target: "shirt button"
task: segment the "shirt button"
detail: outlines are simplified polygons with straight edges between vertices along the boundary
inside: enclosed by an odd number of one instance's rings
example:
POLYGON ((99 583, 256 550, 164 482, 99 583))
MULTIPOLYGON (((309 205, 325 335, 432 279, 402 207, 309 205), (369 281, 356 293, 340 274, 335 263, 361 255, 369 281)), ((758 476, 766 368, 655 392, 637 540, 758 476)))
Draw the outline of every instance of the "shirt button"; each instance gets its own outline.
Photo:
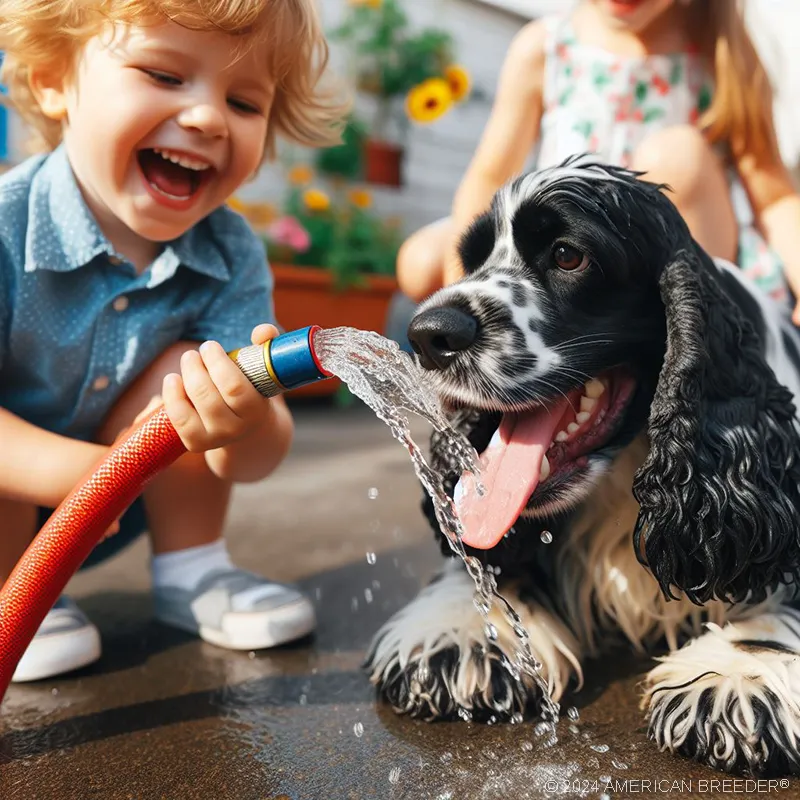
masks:
POLYGON ((108 376, 102 375, 93 380, 92 387, 94 391, 102 391, 106 389, 110 385, 110 381, 108 376))
POLYGON ((115 311, 119 312, 123 312, 127 309, 129 305, 129 299, 125 296, 120 296, 115 299, 112 304, 115 311))

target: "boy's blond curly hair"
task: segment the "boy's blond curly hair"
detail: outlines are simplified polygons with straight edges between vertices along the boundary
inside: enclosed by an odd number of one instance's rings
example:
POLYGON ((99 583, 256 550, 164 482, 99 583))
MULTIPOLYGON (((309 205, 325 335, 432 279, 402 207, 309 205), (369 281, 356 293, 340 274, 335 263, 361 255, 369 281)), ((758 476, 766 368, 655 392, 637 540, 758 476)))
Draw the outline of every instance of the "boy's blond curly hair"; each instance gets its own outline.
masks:
POLYGON ((265 152, 267 158, 274 156, 276 134, 311 148, 338 143, 343 119, 348 107, 339 90, 324 80, 329 54, 328 47, 313 0, 2 0, 0 11, 0 50, 5 52, 0 81, 7 86, 10 103, 41 139, 36 149, 53 149, 61 142, 61 123, 43 115, 30 87, 30 74, 36 69, 71 75, 79 52, 89 39, 99 34, 106 25, 118 23, 144 26, 169 20, 188 28, 204 31, 221 31, 241 37, 243 48, 256 41, 268 40, 271 44, 266 70, 277 86, 270 115, 265 152))

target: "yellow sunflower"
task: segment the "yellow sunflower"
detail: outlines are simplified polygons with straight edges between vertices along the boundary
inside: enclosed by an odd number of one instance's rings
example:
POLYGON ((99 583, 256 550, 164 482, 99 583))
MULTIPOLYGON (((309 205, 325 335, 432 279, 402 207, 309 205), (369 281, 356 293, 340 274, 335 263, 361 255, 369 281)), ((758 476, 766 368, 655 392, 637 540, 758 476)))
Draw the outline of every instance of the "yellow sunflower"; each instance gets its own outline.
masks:
POLYGON ((231 196, 227 201, 228 207, 237 212, 244 215, 248 206, 241 200, 235 196, 231 196))
POLYGON ((453 94, 450 86, 447 81, 441 78, 431 78, 412 88, 406 98, 406 112, 413 121, 420 123, 431 123, 448 111, 453 101, 453 94))
POLYGON ((456 64, 448 66, 445 70, 445 77, 450 87, 453 97, 453 102, 458 102, 468 95, 471 88, 471 79, 469 74, 465 68, 456 64))
POLYGON ((356 207, 360 209, 367 209, 371 207, 372 203, 372 196, 367 190, 361 189, 353 189, 348 193, 348 197, 351 203, 356 207))
POLYGON ((297 186, 309 184, 313 178, 313 171, 307 164, 297 164, 290 168, 287 176, 290 183, 297 186))
POLYGON ((308 189, 303 194, 303 200, 307 208, 312 211, 326 211, 330 206, 330 197, 324 192, 317 189, 308 189))

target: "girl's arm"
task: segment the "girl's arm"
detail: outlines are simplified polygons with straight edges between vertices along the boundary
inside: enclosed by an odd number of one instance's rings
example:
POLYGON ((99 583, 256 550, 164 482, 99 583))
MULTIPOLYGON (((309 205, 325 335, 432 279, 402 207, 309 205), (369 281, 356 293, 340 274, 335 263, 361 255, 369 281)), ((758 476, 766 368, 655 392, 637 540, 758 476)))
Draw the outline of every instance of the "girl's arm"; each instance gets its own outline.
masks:
MULTIPOLYGON (((768 241, 783 261, 786 278, 796 298, 800 299, 800 197, 785 166, 781 162, 765 164, 745 155, 736 165, 750 199, 756 219, 768 241)), ((795 324, 800 324, 800 301, 792 314, 795 324)))
POLYGON ((452 210, 452 236, 445 255, 444 280, 445 285, 458 279, 462 273, 457 247, 461 235, 473 219, 487 209, 495 192, 505 183, 523 169, 527 156, 538 137, 543 109, 543 84, 545 57, 545 28, 541 21, 527 24, 515 37, 510 46, 500 75, 495 101, 488 121, 477 149, 456 194, 452 210))

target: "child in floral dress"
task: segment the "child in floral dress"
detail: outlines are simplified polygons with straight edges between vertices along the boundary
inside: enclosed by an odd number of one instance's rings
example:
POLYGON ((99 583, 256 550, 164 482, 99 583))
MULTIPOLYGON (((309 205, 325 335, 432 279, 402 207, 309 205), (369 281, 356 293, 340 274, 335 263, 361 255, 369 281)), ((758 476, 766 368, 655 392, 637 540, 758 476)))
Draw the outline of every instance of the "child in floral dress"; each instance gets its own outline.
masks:
POLYGON ((500 78, 495 104, 477 151, 457 193, 451 217, 424 228, 405 242, 398 259, 398 274, 403 291, 416 300, 461 276, 456 250, 458 238, 470 221, 487 207, 496 189, 523 169, 534 146, 534 167, 545 169, 576 153, 593 152, 608 162, 646 171, 648 179, 667 183, 695 238, 712 254, 735 262, 766 291, 780 300, 788 297, 787 282, 800 297, 800 202, 778 152, 771 115, 771 98, 766 76, 747 34, 736 0, 582 0, 573 13, 532 22, 517 35, 510 48, 500 78))

